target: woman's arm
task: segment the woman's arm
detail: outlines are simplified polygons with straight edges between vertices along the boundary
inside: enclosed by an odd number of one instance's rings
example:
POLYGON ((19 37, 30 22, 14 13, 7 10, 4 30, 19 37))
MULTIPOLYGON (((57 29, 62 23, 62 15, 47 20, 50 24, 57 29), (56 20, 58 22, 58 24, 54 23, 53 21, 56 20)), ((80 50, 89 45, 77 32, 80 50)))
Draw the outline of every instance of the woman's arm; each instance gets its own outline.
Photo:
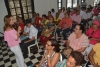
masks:
POLYGON ((17 34, 17 38, 16 41, 18 41, 20 35, 21 29, 20 25, 18 28, 17 34))
POLYGON ((68 50, 69 46, 70 41, 68 40, 66 40, 66 47, 68 50))
POLYGON ((89 57, 90 61, 92 64, 93 66, 95 64, 93 56, 94 56, 95 52, 93 49, 92 49, 90 53, 89 52, 89 57))
POLYGON ((54 30, 54 26, 52 27, 46 32, 44 33, 46 34, 50 33, 54 30))
POLYGON ((38 67, 42 67, 41 66, 44 60, 44 58, 43 56, 39 64, 38 63, 38 67))
POLYGON ((56 53, 52 59, 51 61, 50 57, 47 57, 47 59, 48 67, 55 67, 55 66, 59 60, 60 58, 60 53, 56 53))
POLYGON ((75 50, 79 52, 84 52, 86 48, 87 47, 81 47, 81 49, 75 50))

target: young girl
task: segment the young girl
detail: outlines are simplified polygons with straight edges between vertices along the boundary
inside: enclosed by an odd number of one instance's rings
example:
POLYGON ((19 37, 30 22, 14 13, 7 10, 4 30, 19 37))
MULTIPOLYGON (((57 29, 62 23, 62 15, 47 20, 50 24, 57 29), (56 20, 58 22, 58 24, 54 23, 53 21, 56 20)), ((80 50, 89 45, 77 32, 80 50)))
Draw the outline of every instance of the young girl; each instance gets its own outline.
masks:
POLYGON ((19 27, 18 26, 18 31, 15 30, 12 26, 14 23, 11 15, 6 15, 4 18, 4 40, 7 41, 8 45, 9 46, 11 51, 15 54, 16 60, 18 67, 26 67, 26 63, 25 65, 24 60, 20 47, 19 48, 20 39, 19 38, 20 34, 19 36, 21 28, 19 27))

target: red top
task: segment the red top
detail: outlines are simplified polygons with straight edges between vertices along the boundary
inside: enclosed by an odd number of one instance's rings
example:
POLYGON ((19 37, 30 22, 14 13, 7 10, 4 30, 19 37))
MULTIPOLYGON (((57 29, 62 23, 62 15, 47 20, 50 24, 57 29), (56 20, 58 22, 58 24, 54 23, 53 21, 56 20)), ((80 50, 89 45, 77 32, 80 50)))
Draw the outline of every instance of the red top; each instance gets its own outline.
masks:
POLYGON ((36 27, 40 28, 41 26, 41 24, 42 18, 40 17, 36 18, 35 19, 35 23, 36 27))
POLYGON ((23 32, 24 30, 24 23, 20 23, 19 25, 21 28, 23 32))
POLYGON ((67 25, 70 29, 72 26, 72 21, 69 17, 68 19, 63 18, 60 23, 62 29, 66 27, 67 25))

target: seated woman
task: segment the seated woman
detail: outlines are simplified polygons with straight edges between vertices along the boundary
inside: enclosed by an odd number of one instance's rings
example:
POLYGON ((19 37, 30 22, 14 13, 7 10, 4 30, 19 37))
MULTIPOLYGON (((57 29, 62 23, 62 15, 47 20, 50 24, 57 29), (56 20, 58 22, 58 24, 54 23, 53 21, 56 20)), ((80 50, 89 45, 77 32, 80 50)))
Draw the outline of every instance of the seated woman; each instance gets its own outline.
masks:
POLYGON ((90 61, 93 66, 94 67, 100 67, 100 43, 97 43, 97 44, 93 46, 93 48, 90 53, 89 56, 90 61))
POLYGON ((34 21, 34 23, 36 27, 38 30, 39 31, 41 31, 42 30, 41 25, 42 18, 39 16, 39 12, 38 14, 37 12, 36 17, 34 21))
POLYGON ((44 47, 46 43, 50 38, 54 37, 53 36, 53 33, 55 28, 55 24, 52 22, 54 22, 54 18, 53 17, 49 17, 49 22, 47 23, 46 28, 44 28, 41 34, 40 38, 40 42, 44 47))
POLYGON ((38 67, 55 67, 57 63, 60 59, 60 52, 59 45, 55 39, 49 39, 46 44, 46 49, 42 58, 39 64, 38 63, 38 67))
POLYGON ((62 30, 63 40, 66 40, 66 36, 67 38, 66 33, 70 31, 70 29, 72 26, 72 21, 68 13, 65 13, 65 17, 61 20, 59 25, 61 26, 57 29, 58 38, 59 36, 60 38, 60 33, 62 30))
POLYGON ((49 21, 47 18, 47 17, 44 13, 42 16, 42 20, 41 24, 43 28, 46 28, 46 26, 49 21))
POLYGON ((89 46, 86 50, 87 56, 89 54, 92 49, 92 48, 96 43, 100 42, 100 29, 99 25, 100 27, 100 22, 98 20, 94 20, 91 28, 90 27, 86 33, 90 41, 90 45, 89 46))
POLYGON ((88 38, 84 33, 85 30, 83 25, 81 24, 77 24, 75 27, 74 32, 71 34, 70 35, 68 38, 68 40, 66 42, 66 48, 65 52, 68 57, 73 49, 73 51, 77 51, 80 52, 84 54, 85 49, 88 47, 89 43, 89 39, 88 38))
POLYGON ((55 15, 54 20, 55 24, 59 25, 58 24, 60 23, 61 19, 59 16, 59 13, 56 13, 56 17, 55 15))
POLYGON ((72 51, 67 61, 66 67, 79 67, 85 64, 84 56, 85 55, 81 54, 81 52, 76 51, 72 51))

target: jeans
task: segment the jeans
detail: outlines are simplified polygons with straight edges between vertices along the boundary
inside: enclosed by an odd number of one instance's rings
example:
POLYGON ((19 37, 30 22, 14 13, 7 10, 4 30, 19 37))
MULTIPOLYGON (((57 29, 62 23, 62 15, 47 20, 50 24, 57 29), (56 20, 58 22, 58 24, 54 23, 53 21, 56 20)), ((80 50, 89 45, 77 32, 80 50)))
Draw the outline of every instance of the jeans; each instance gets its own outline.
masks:
POLYGON ((70 28, 68 28, 63 30, 58 28, 57 30, 58 38, 60 35, 61 30, 62 31, 63 39, 64 40, 68 39, 65 37, 67 37, 66 34, 67 33, 70 31, 70 28))
POLYGON ((35 43, 35 40, 33 40, 27 43, 23 43, 28 40, 30 39, 28 38, 24 40, 20 43, 20 46, 22 50, 23 53, 26 54, 28 53, 28 46, 29 46, 35 43))

